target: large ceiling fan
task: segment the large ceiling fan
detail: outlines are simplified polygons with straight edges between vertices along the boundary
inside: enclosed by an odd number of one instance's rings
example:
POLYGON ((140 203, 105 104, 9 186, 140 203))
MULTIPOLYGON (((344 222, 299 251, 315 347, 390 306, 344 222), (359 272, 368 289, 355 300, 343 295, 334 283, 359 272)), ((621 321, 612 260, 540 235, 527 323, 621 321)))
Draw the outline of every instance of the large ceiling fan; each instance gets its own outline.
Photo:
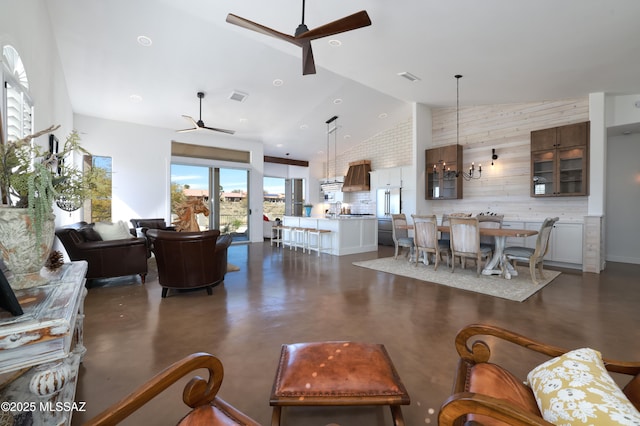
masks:
POLYGON ((303 71, 303 75, 312 74, 316 73, 315 65, 311 45, 311 41, 316 39, 341 33, 371 25, 371 21, 366 11, 361 11, 329 23, 311 30, 304 24, 305 10, 305 0, 302 0, 302 22, 297 28, 294 36, 288 35, 243 18, 232 14, 228 14, 226 21, 232 24, 270 36, 281 39, 296 45, 302 47, 303 71))
POLYGON ((200 111, 199 120, 195 121, 191 116, 185 115, 181 115, 186 119, 192 123, 194 127, 180 130, 177 130, 177 132, 188 132, 203 129, 230 134, 234 134, 235 132, 234 130, 230 130, 218 128, 209 127, 205 126, 205 125, 202 119, 202 100, 205 95, 203 92, 198 92, 197 95, 200 101, 200 111))

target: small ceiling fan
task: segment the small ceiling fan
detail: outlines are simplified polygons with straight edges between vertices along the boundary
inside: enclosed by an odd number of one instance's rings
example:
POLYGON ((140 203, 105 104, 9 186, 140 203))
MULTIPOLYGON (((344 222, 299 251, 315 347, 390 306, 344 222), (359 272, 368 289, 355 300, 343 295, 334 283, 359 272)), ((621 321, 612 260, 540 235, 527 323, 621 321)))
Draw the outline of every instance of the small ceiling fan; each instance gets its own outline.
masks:
POLYGON ((205 95, 203 92, 198 92, 197 95, 200 101, 200 113, 199 120, 195 121, 191 116, 185 115, 181 115, 186 119, 192 123, 194 127, 180 130, 177 130, 177 132, 187 132, 194 131, 200 129, 204 129, 230 134, 234 134, 235 132, 234 130, 230 130, 218 128, 209 127, 205 126, 205 125, 202 119, 202 100, 205 95))
POLYGON ((317 39, 349 31, 371 25, 371 21, 366 11, 361 11, 329 23, 311 30, 304 24, 305 10, 305 0, 302 0, 302 22, 297 28, 294 36, 288 35, 264 26, 233 14, 228 14, 226 21, 232 24, 270 36, 281 39, 296 45, 302 47, 303 71, 303 75, 312 74, 316 73, 315 65, 311 45, 311 41, 317 39))

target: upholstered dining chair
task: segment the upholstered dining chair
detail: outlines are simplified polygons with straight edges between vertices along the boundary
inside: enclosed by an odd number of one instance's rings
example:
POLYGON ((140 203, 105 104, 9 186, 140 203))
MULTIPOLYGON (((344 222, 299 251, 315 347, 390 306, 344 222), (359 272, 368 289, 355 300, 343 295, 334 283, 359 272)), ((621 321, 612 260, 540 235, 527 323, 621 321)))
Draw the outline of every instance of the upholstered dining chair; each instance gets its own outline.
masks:
POLYGON ((392 222, 392 238, 395 246, 395 250, 394 259, 397 259, 399 252, 400 248, 408 248, 407 256, 409 256, 412 249, 414 245, 414 241, 412 237, 409 237, 408 233, 407 222, 405 214, 391 214, 392 222))
MULTIPOLYGON (((558 216, 554 218, 546 218, 543 223, 538 234, 535 248, 516 246, 511 246, 504 249, 503 255, 515 268, 518 261, 528 262, 529 264, 531 277, 534 284, 538 285, 540 283, 536 278, 535 269, 537 264, 540 277, 544 281, 543 266, 544 257, 548 251, 550 235, 554 225, 559 220, 558 216)), ((507 271, 507 278, 510 278, 507 271)))
MULTIPOLYGON (((500 229, 502 226, 504 215, 493 215, 483 214, 477 216, 478 218, 480 228, 485 228, 500 229)), ((481 246, 490 248, 492 254, 495 250, 495 238, 492 236, 480 236, 480 242, 481 246)))
POLYGON ((194 353, 176 362, 157 374, 125 398, 106 409, 101 413, 87 422, 84 426, 104 426, 118 424, 135 412, 172 385, 195 370, 205 370, 208 374, 208 380, 196 375, 186 384, 182 396, 184 403, 192 410, 177 423, 183 425, 232 425, 259 426, 259 424, 217 396, 217 393, 221 386, 224 374, 223 365, 217 357, 207 353, 194 353))
POLYGON ((462 269, 465 265, 465 259, 470 258, 476 261, 477 276, 480 276, 481 264, 481 260, 489 257, 491 250, 487 247, 481 247, 480 242, 480 237, 479 222, 477 217, 449 217, 451 239, 450 243, 452 260, 451 265, 451 272, 455 271, 455 258, 460 257, 462 269))
POLYGON ((416 261, 414 266, 417 266, 421 252, 423 256, 423 263, 429 266, 429 254, 434 253, 434 269, 436 271, 442 254, 446 252, 447 258, 447 262, 449 265, 449 246, 442 244, 438 240, 437 219, 435 215, 419 215, 411 214, 414 225, 414 240, 416 261))
MULTIPOLYGON (((471 217, 472 215, 471 213, 456 212, 452 213, 445 213, 442 215, 441 226, 450 226, 449 219, 451 217, 471 217)), ((446 247, 449 254, 450 254, 450 232, 441 232, 439 240, 438 240, 440 247, 446 247)), ((445 252, 441 250, 441 256, 440 260, 442 260, 442 254, 445 254, 445 252)), ((449 259, 447 259, 447 263, 449 267, 449 259)))

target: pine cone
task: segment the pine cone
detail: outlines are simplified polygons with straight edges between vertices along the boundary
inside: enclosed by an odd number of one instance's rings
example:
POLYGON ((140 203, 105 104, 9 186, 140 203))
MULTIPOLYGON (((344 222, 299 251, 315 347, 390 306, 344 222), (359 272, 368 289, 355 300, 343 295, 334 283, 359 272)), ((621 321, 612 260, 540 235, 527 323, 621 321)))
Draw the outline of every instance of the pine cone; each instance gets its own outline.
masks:
POLYGON ((45 264, 46 268, 51 271, 55 271, 61 267, 64 263, 64 257, 62 253, 59 251, 55 250, 50 253, 50 254, 45 264))

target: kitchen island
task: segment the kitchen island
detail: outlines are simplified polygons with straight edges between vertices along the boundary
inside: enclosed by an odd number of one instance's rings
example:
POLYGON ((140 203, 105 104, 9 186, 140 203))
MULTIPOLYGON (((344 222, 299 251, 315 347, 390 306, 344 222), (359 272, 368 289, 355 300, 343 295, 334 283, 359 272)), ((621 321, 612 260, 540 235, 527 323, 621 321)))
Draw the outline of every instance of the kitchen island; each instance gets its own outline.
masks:
POLYGON ((321 234, 322 242, 323 252, 337 256, 376 251, 378 250, 377 218, 374 215, 368 216, 347 215, 334 218, 303 217, 291 216, 284 216, 283 221, 283 226, 327 230, 332 232, 321 234))

